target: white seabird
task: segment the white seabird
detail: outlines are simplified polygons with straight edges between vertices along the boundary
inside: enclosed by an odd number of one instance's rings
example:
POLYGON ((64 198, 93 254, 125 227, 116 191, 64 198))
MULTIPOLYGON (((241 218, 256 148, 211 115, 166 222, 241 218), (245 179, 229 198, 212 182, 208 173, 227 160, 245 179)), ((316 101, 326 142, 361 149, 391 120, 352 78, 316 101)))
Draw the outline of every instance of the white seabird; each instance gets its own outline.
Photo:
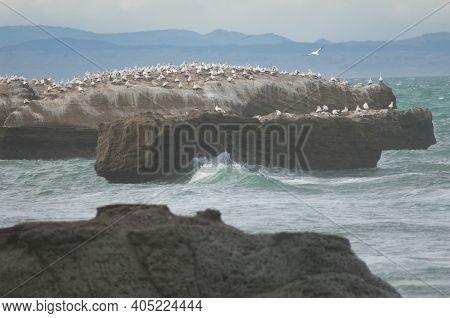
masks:
POLYGON ((316 111, 316 113, 318 113, 322 112, 322 107, 321 106, 317 106, 316 111))
POLYGON ((228 82, 232 82, 233 81, 233 77, 230 77, 230 75, 227 79, 228 82))
POLYGON ((83 91, 83 88, 80 86, 78 86, 78 91, 81 92, 83 91))
POLYGON ((225 111, 221 108, 219 106, 215 106, 215 110, 216 112, 225 113, 225 111))
POLYGON ((179 89, 180 88, 183 88, 183 86, 181 82, 178 84, 179 89))
POLYGON ((347 113, 349 111, 348 108, 349 107, 344 107, 344 109, 340 112, 343 113, 347 113))
POLYGON ((363 109, 367 111, 368 109, 369 111, 369 106, 367 102, 366 101, 363 105, 363 109))
POLYGON ((388 106, 388 109, 391 110, 394 108, 394 103, 392 100, 391 102, 388 106))
POLYGON ((381 84, 383 81, 383 79, 381 75, 380 74, 379 81, 381 84))
POLYGON ((31 102, 27 99, 24 99, 23 104, 28 104, 31 102))
POLYGON ((372 78, 370 78, 368 82, 368 85, 372 85, 373 83, 372 78))
POLYGON ((275 110, 276 116, 281 116, 282 112, 278 110, 275 110))
POLYGON ((323 46, 318 49, 307 54, 307 56, 319 56, 321 51, 322 50, 324 46, 323 46))
POLYGON ((197 84, 194 82, 193 87, 194 90, 198 90, 202 88, 197 84))
POLYGON ((328 110, 328 106, 324 105, 323 107, 322 105, 322 110, 325 112, 329 111, 328 110))
POLYGON ((360 106, 358 105, 357 105, 355 110, 356 112, 360 112, 361 110, 360 106))
POLYGON ((333 115, 339 115, 339 111, 337 109, 333 109, 332 112, 333 115))
POLYGON ((167 81, 163 83, 162 86, 163 87, 168 87, 168 82, 167 81))

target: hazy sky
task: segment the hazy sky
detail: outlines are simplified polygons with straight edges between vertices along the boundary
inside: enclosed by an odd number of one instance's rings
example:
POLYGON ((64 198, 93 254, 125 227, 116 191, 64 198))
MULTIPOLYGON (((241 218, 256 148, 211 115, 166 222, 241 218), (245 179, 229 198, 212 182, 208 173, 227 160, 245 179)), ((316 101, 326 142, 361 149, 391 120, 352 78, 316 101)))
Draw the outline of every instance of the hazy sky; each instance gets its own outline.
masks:
MULTIPOLYGON (((96 32, 120 32, 175 28, 193 30, 204 34, 218 28, 251 34, 273 32, 298 41, 313 41, 323 37, 332 41, 355 40, 387 40, 441 5, 446 0, 381 0, 371 1, 349 0, 177 0, 75 0, 71 1, 55 0, 0 0, 0 19, 0 25, 23 25, 28 23, 5 7, 1 3, 5 2, 38 24, 73 27, 96 32)), ((419 26, 407 33, 404 37, 409 37, 429 32, 446 31, 450 32, 450 4, 442 10, 419 26)))

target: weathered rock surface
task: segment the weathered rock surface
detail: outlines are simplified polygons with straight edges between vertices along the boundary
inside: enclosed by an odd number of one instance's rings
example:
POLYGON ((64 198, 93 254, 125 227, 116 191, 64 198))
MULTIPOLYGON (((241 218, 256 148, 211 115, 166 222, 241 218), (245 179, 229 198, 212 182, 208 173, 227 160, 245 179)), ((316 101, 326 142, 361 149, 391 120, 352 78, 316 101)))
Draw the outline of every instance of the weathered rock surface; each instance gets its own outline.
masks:
POLYGON ((255 73, 252 80, 239 76, 231 82, 226 81, 229 74, 217 75, 217 79, 204 83, 206 73, 202 75, 191 73, 192 80, 189 84, 184 76, 173 74, 166 74, 165 78, 156 86, 152 84, 157 75, 148 80, 141 79, 137 80, 129 79, 130 87, 123 85, 114 85, 106 80, 96 83, 95 87, 90 87, 88 82, 83 88, 83 92, 79 92, 76 86, 64 92, 54 89, 47 91, 48 84, 36 85, 30 80, 25 86, 22 81, 0 82, 0 126, 10 127, 43 125, 48 126, 68 126, 97 128, 98 124, 151 111, 166 115, 180 115, 192 110, 213 111, 215 106, 219 106, 231 114, 246 116, 263 115, 271 113, 276 109, 285 112, 301 114, 313 112, 317 105, 328 105, 332 109, 342 109, 346 106, 353 110, 358 105, 368 102, 372 109, 386 109, 391 102, 396 102, 392 89, 382 83, 356 88, 315 77, 283 74, 255 73), (199 83, 203 89, 192 90, 192 82, 199 83), (184 88, 179 88, 174 81, 178 76, 184 88), (166 88, 161 87, 163 81, 170 83, 166 88), (24 106, 24 99, 28 99, 29 103, 24 106))
POLYGON ((190 160, 196 157, 213 157, 225 151, 230 154, 232 160, 252 166, 263 166, 302 170, 331 170, 376 167, 382 150, 395 149, 425 149, 436 143, 434 136, 431 111, 421 108, 400 111, 394 110, 370 111, 358 113, 352 112, 344 116, 336 116, 329 114, 313 114, 303 115, 289 114, 258 116, 254 119, 225 114, 194 112, 186 116, 165 117, 152 113, 100 125, 96 157, 96 173, 111 182, 141 182, 173 176, 179 173, 189 171, 189 167, 167 171, 166 167, 181 167, 180 161, 186 158, 181 156, 183 149, 187 149, 186 154, 190 160), (193 142, 177 140, 180 135, 172 131, 166 132, 161 127, 169 125, 173 127, 186 124, 196 128, 207 125, 220 128, 212 132, 214 136, 220 135, 212 150, 205 151, 205 147, 200 145, 201 136, 197 134, 193 142), (287 131, 293 126, 296 130, 290 137, 281 141, 272 135, 274 127, 287 131), (238 131, 230 137, 226 125, 233 125, 249 127, 256 137, 252 137, 248 132, 238 131), (308 138, 302 142, 303 131, 303 127, 310 127, 308 138), (249 144, 247 135, 255 141, 249 144), (279 155, 287 159, 278 161, 279 155))
POLYGON ((219 211, 207 210, 199 213, 194 217, 174 216, 166 206, 148 205, 114 205, 100 208, 96 217, 89 221, 49 223, 28 223, 0 230, 0 295, 11 297, 242 297, 400 297, 395 289, 371 273, 366 265, 352 252, 348 240, 337 236, 312 233, 287 233, 250 235, 222 223, 219 211), (44 269, 48 268, 28 281, 30 277, 44 269))
POLYGON ((12 127, 10 128, 0 127, 0 159, 20 160, 21 159, 58 159, 79 157, 82 158, 94 158, 97 141, 97 129, 70 127, 12 127))

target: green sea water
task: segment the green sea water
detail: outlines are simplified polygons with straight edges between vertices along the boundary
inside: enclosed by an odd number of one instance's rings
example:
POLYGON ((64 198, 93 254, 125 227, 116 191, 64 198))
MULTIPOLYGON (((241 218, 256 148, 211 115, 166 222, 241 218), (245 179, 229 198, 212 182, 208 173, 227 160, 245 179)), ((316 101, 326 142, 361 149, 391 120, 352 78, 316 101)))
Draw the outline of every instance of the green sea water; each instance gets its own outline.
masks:
POLYGON ((251 171, 237 164, 204 165, 187 181, 175 183, 150 183, 134 185, 109 184, 102 178, 95 176, 94 160, 22 161, 0 161, 0 227, 7 227, 22 222, 72 220, 94 218, 98 206, 115 203, 146 203, 167 204, 175 213, 189 215, 206 208, 217 208, 222 212, 224 221, 243 230, 254 233, 288 231, 313 231, 338 234, 347 237, 357 255, 365 261, 373 272, 397 288, 402 295, 408 297, 437 297, 450 294, 450 78, 401 78, 385 80, 393 88, 400 109, 420 105, 432 109, 437 144, 425 151, 392 151, 384 152, 377 168, 334 172, 315 172, 310 175, 297 175, 265 170, 251 171))

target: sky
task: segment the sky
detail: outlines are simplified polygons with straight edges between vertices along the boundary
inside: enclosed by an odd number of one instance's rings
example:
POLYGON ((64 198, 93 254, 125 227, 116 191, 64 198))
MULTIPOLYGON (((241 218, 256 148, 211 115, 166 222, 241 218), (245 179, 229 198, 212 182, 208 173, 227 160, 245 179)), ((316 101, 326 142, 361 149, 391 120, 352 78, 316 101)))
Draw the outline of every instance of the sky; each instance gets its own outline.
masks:
MULTIPOLYGON (((102 33, 123 32, 169 29, 184 29, 205 33, 218 29, 237 31, 248 34, 275 33, 297 41, 313 41, 324 38, 335 42, 354 40, 388 40, 443 4, 447 0, 383 0, 371 1, 349 0, 211 0, 76 0, 72 1, 52 0, 0 0, 0 25, 26 25, 30 23, 1 4, 6 3, 36 24, 69 27, 102 33)), ((404 35, 403 39, 427 33, 444 31, 450 33, 450 4, 443 9, 404 35)))

